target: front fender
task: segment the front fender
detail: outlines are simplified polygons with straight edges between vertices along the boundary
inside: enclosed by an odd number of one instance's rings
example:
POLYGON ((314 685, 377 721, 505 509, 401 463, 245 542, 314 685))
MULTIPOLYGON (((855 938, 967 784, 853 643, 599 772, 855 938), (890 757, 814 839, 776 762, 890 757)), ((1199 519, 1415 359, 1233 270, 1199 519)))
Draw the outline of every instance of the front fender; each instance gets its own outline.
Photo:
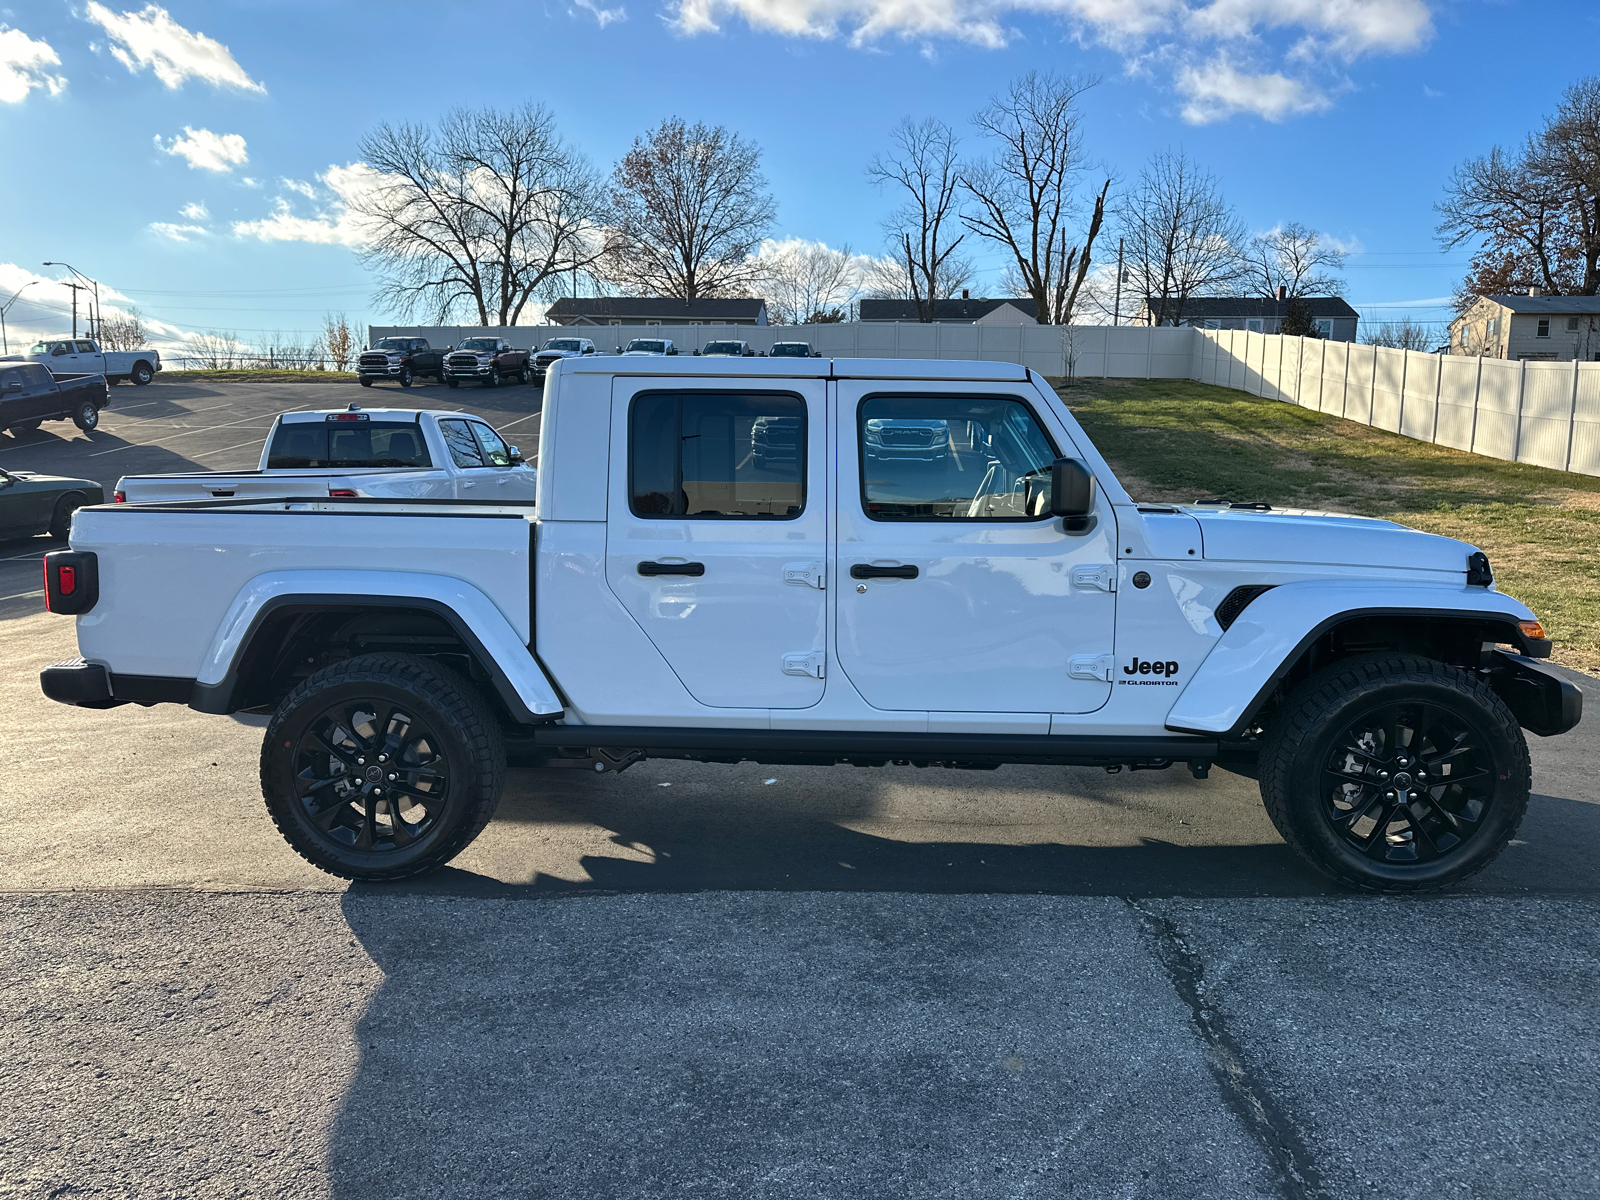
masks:
POLYGON ((358 607, 362 605, 424 608, 441 616, 476 652, 512 714, 525 721, 545 720, 564 711, 552 685, 504 615, 480 589, 453 577, 416 572, 304 570, 265 573, 250 580, 237 594, 209 644, 196 679, 191 707, 208 712, 230 712, 238 669, 252 637, 268 614, 287 606, 358 607))
POLYGON ((1509 629, 1503 640, 1530 649, 1516 624, 1535 617, 1524 604, 1504 594, 1464 585, 1353 583, 1309 581, 1278 586, 1254 599, 1223 634, 1178 697, 1164 722, 1170 730, 1232 737, 1240 734, 1276 685, 1315 640, 1343 621, 1366 616, 1469 617, 1504 623, 1509 629))

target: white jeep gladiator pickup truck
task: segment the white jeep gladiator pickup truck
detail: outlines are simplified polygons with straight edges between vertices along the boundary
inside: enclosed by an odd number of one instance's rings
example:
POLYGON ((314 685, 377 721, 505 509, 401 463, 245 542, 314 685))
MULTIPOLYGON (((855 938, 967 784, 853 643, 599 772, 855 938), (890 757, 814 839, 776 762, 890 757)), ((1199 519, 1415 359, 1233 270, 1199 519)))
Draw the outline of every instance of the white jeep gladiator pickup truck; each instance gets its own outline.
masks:
POLYGON ((613 772, 644 758, 974 768, 1020 763, 1232 770, 1256 778, 1276 828, 1314 866, 1352 887, 1401 891, 1443 886, 1486 864, 1513 837, 1528 800, 1531 767, 1523 732, 1556 735, 1578 723, 1582 694, 1541 662, 1551 645, 1530 609, 1496 590, 1487 559, 1470 545, 1377 520, 1246 507, 1136 504, 1051 388, 1024 368, 996 362, 587 357, 555 363, 546 389, 536 509, 453 500, 209 501, 80 509, 68 549, 45 559, 49 608, 76 616, 80 657, 41 673, 46 696, 87 707, 174 702, 208 713, 270 712, 260 765, 267 808, 292 847, 319 867, 345 877, 383 881, 426 872, 456 856, 491 819, 508 762, 613 772), (925 452, 937 422, 942 453, 925 452))
POLYGON ((536 471, 482 419, 459 411, 360 409, 353 405, 344 410, 281 413, 264 442, 258 470, 237 472, 194 472, 122 477, 114 491, 115 503, 141 504, 197 499, 368 497, 428 499, 479 498, 496 503, 533 505, 536 498, 536 471))

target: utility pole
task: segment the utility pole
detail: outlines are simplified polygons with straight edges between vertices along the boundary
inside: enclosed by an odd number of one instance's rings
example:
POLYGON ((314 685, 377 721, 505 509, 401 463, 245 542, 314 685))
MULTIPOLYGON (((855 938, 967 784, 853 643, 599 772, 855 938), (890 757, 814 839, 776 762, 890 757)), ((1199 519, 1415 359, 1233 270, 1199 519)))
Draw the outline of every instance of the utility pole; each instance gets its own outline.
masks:
POLYGON ((1120 321, 1120 296, 1124 270, 1123 266, 1124 244, 1124 239, 1119 237, 1119 245, 1115 294, 1113 327, 1117 326, 1120 321))
POLYGON ((20 295, 26 288, 35 284, 38 280, 30 280, 22 285, 4 305, 0 307, 0 346, 4 346, 0 352, 9 355, 8 338, 5 327, 5 317, 20 295))
POLYGON ((61 285, 72 289, 72 336, 76 339, 77 331, 77 315, 78 309, 76 292, 80 290, 86 291, 91 290, 83 285, 69 282, 65 282, 61 285))
MULTIPOLYGON (((42 265, 49 266, 64 266, 92 289, 94 300, 90 318, 90 337, 99 338, 99 309, 98 282, 88 277, 68 263, 47 261, 42 265)), ((76 296, 74 292, 74 326, 73 333, 76 337, 76 296)), ((76 286, 67 283, 66 286, 76 286)))

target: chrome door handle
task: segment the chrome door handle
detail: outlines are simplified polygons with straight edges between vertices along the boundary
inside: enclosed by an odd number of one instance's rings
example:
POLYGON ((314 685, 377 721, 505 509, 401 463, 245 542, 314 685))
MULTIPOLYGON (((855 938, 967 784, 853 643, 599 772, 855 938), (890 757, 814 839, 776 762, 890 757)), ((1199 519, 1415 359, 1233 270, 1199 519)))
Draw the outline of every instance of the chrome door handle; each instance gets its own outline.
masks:
POLYGON ((850 570, 851 577, 859 580, 881 578, 914 579, 918 577, 919 571, 915 565, 879 566, 858 563, 853 565, 850 570))
POLYGON ((650 577, 676 575, 698 577, 705 575, 705 564, 697 562, 670 563, 651 561, 643 561, 638 564, 637 571, 640 576, 650 577))

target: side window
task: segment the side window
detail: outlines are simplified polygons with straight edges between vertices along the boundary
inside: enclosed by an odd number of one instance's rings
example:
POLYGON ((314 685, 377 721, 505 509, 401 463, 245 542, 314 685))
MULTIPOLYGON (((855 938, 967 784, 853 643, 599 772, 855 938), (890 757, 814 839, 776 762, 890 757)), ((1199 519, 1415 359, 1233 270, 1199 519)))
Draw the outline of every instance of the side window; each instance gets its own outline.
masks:
POLYGON ((94 353, 95 349, 94 344, 90 341, 77 341, 76 348, 78 353, 94 353))
POLYGON ((51 357, 63 356, 71 352, 71 342, 62 342, 53 344, 51 350, 51 357))
POLYGON ((472 421, 469 426, 488 465, 496 467, 506 467, 511 465, 509 450, 503 440, 486 425, 472 421))
POLYGON ((629 418, 630 504, 633 513, 642 517, 708 519, 792 519, 804 512, 807 415, 803 399, 791 394, 660 392, 636 396, 629 418))
POLYGON ((862 478, 862 503, 867 517, 877 520, 1034 520, 1048 515, 1051 469, 1058 452, 1026 403, 1003 397, 899 396, 868 397, 860 406, 858 420, 862 478))
POLYGON ((485 464, 477 443, 468 427, 468 423, 460 420, 444 420, 439 423, 440 429, 455 465, 461 468, 483 467, 485 464))
POLYGON ((48 370, 43 364, 30 364, 23 376, 24 383, 29 386, 45 386, 53 383, 53 379, 48 370))

